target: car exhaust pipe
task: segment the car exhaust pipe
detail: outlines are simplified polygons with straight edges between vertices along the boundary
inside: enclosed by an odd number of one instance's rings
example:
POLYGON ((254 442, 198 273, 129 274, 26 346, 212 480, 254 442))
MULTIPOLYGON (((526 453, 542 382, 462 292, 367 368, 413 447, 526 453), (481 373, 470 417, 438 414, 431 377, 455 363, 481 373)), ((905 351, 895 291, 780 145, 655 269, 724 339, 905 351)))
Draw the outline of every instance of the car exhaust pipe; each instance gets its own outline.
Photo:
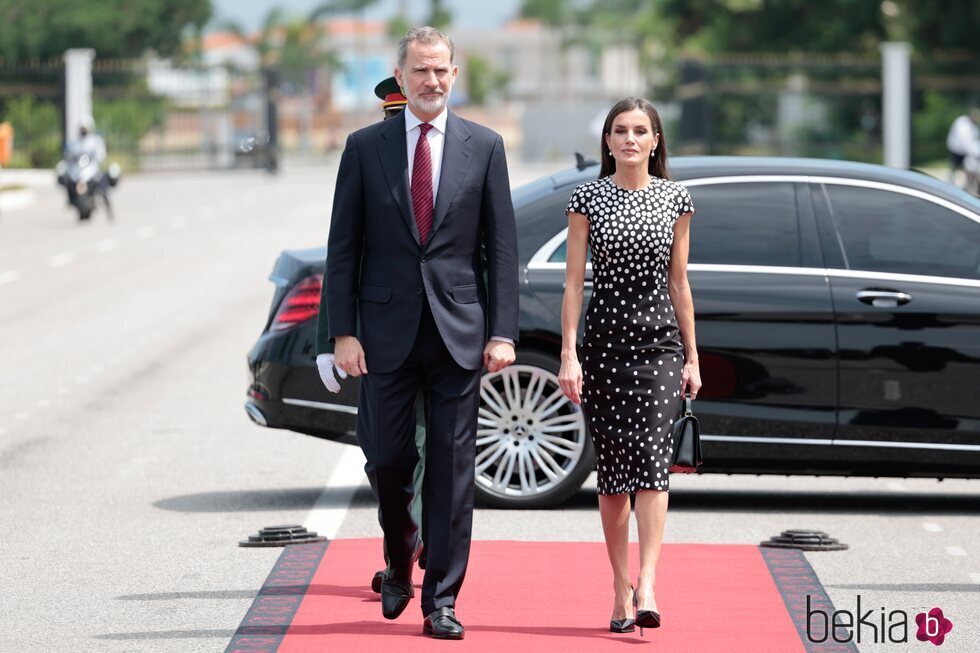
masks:
POLYGON ((264 414, 260 408, 251 402, 247 402, 245 405, 246 412, 251 420, 257 424, 264 427, 268 426, 267 420, 264 414))

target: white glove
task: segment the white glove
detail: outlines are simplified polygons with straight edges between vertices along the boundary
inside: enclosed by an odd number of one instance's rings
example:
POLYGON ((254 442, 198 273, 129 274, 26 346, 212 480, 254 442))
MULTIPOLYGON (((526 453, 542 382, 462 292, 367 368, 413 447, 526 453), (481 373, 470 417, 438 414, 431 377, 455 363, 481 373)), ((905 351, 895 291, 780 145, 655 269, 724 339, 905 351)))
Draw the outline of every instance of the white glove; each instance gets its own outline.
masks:
POLYGON ((347 373, 334 365, 334 354, 327 353, 316 356, 316 362, 320 378, 327 390, 334 393, 339 393, 340 389, 340 385, 334 374, 334 369, 342 381, 347 378, 347 373))

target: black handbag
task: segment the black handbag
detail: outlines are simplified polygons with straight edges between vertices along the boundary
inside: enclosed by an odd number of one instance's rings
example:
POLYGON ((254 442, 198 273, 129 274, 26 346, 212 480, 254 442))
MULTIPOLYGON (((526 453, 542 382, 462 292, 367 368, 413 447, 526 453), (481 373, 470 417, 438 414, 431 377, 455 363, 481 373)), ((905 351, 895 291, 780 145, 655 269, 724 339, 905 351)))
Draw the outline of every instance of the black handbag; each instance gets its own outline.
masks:
POLYGON ((692 413, 691 398, 686 394, 681 414, 674 424, 672 433, 673 449, 673 454, 669 473, 697 473, 699 466, 703 463, 701 450, 699 426, 698 420, 692 413))

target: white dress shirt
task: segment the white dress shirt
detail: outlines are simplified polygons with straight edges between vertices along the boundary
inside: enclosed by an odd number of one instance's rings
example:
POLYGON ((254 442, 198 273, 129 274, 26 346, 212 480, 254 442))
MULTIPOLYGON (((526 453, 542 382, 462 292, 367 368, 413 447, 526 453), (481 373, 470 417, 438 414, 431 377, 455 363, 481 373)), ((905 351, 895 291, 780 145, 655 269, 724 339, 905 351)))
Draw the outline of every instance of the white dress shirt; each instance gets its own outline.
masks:
MULTIPOLYGON (((432 126, 426 137, 430 148, 432 175, 433 204, 435 204, 439 186, 445 139, 448 109, 444 108, 438 116, 429 122, 432 126)), ((411 110, 410 106, 406 105, 404 112, 405 118, 409 187, 411 186, 414 164, 415 152, 421 132, 419 125, 423 122, 411 110)), ((513 345, 514 341, 508 338, 492 336, 491 340, 501 341, 513 345)))
MULTIPOLYGON (((442 112, 429 123, 433 128, 428 131, 427 138, 430 150, 432 174, 433 203, 435 203, 439 185, 448 113, 448 109, 444 108, 442 112)), ((414 164, 415 152, 421 132, 419 126, 423 121, 414 115, 410 108, 406 105, 405 114, 409 185, 411 186, 414 164)))

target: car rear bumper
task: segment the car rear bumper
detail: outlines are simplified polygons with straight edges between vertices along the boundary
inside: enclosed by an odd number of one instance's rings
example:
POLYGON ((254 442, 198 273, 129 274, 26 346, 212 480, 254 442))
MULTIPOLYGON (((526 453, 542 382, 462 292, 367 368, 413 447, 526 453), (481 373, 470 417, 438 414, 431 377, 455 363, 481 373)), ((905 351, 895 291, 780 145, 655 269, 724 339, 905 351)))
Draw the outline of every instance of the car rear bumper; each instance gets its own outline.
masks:
POLYGON ((359 384, 354 378, 341 381, 341 393, 334 394, 327 391, 320 380, 312 355, 299 357, 286 354, 292 349, 282 342, 284 334, 264 334, 248 356, 249 380, 245 409, 250 419, 257 424, 270 428, 287 429, 327 439, 353 441, 356 424, 358 390, 359 384))

